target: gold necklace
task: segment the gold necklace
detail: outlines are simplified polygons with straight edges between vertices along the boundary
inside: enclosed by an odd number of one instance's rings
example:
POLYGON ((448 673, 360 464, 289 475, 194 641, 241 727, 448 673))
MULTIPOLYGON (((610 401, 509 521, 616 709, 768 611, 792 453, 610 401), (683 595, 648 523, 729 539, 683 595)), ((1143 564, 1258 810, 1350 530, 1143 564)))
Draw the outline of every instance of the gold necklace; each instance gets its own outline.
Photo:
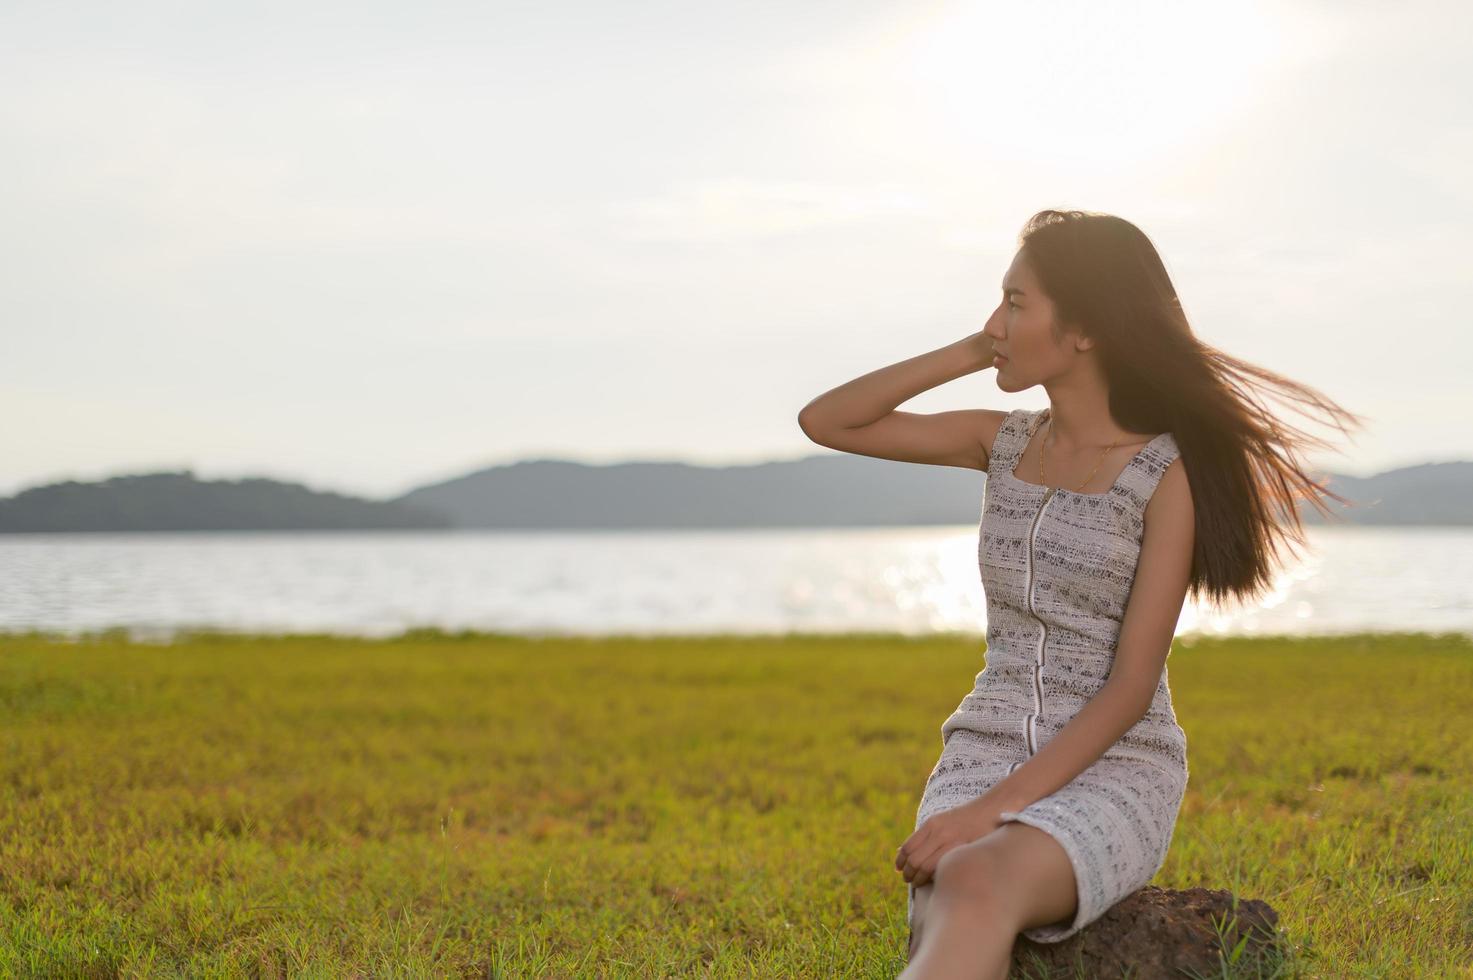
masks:
MULTIPOLYGON (((1050 414, 1047 424, 1048 430, 1045 440, 1040 449, 1040 484, 1047 486, 1044 474, 1044 457, 1047 446, 1052 438, 1052 415, 1050 414)), ((1108 447, 1102 453, 1093 470, 1079 486, 1075 488, 1075 492, 1080 491, 1093 478, 1104 458, 1118 443, 1118 439, 1108 447)))

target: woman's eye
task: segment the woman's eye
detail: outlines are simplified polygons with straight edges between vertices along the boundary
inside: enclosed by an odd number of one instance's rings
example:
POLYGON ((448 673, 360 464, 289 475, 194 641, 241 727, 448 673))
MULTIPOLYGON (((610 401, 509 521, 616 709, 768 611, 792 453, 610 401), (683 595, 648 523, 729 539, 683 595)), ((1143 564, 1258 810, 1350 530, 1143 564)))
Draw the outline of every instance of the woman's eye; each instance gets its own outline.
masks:
POLYGON ((1015 303, 1011 301, 1007 301, 1007 306, 1012 309, 1019 309, 1020 307, 1015 303))

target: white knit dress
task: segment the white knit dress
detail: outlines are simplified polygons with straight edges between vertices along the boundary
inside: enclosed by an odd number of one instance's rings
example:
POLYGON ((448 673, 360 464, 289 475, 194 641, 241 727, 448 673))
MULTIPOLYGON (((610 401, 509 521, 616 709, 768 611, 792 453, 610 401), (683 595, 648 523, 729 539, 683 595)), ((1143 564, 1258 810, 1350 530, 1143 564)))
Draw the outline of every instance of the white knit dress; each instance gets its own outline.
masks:
MULTIPOLYGON (((1100 690, 1110 671, 1139 556, 1146 504, 1178 450, 1172 434, 1162 433, 1139 451, 1107 492, 1079 493, 1024 481, 1012 472, 1029 439, 1048 415, 1047 410, 1010 412, 1000 429, 989 461, 979 539, 979 562, 987 609, 986 662, 971 691, 941 727, 943 751, 928 779, 917 811, 917 829, 930 817, 980 796, 1039 750, 1100 690)), ((1147 714, 1088 768, 1059 790, 1001 818, 1039 828, 1055 838, 1067 853, 1077 879, 1078 910, 1072 921, 1027 929, 1022 935, 1039 942, 1057 942, 1072 936, 1152 878, 1165 859, 1187 783, 1186 738, 1175 714, 1164 669, 1147 714)), ((914 930, 915 888, 908 885, 908 923, 914 930)))

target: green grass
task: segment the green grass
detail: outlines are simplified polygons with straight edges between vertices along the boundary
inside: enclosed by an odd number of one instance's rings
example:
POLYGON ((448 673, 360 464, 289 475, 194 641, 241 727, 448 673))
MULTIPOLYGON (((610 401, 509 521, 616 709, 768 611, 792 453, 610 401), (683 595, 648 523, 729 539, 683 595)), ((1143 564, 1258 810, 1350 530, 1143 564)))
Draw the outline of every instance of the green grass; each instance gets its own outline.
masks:
MULTIPOLYGON (((894 976, 904 965, 906 887, 892 864, 940 746, 939 728, 984 664, 980 636, 538 639, 426 633, 388 640, 194 635, 175 645, 134 644, 113 633, 78 642, 15 634, 0 639, 0 976, 894 976)), ((1473 643, 1455 634, 1313 639, 1179 639, 1168 663, 1178 716, 1189 738, 1190 785, 1159 885, 1220 887, 1274 904, 1294 945, 1292 977, 1468 977, 1473 946, 1473 643)))

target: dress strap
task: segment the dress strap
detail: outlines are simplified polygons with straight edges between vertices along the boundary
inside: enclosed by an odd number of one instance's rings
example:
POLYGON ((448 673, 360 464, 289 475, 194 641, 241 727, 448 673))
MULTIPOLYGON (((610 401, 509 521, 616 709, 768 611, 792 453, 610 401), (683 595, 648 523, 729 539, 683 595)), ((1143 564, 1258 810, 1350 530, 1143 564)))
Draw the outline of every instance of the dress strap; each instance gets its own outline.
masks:
POLYGON ((1181 453, 1172 433, 1165 431, 1152 440, 1128 463, 1117 484, 1132 494, 1143 508, 1153 495, 1156 487, 1169 466, 1181 453))
POLYGON ((988 472, 989 476, 1005 468, 1010 473, 1026 446, 1035 426, 1042 415, 1044 410, 1032 411, 1021 408, 1009 412, 1000 427, 989 457, 988 472))

